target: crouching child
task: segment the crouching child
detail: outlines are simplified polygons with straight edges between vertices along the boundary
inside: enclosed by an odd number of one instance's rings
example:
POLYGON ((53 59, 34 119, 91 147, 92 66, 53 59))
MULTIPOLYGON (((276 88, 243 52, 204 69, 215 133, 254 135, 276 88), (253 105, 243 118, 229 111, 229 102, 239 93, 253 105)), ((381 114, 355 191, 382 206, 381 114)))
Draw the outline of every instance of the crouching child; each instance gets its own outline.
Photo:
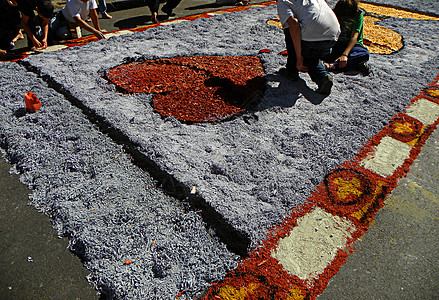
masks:
POLYGON ((105 39, 104 34, 105 30, 100 28, 96 9, 98 7, 95 0, 67 0, 67 2, 63 9, 51 20, 50 25, 52 39, 57 40, 65 40, 72 39, 72 35, 70 29, 72 27, 78 26, 88 31, 93 34, 99 39, 105 39), (85 20, 89 14, 90 16, 94 27, 90 26, 85 20))
POLYGON ((363 14, 359 9, 359 0, 339 0, 334 8, 334 12, 340 24, 341 30, 341 34, 338 40, 334 46, 330 55, 324 58, 326 69, 330 71, 345 71, 354 69, 359 71, 366 75, 370 74, 370 69, 367 63, 370 55, 367 49, 363 44, 363 14))

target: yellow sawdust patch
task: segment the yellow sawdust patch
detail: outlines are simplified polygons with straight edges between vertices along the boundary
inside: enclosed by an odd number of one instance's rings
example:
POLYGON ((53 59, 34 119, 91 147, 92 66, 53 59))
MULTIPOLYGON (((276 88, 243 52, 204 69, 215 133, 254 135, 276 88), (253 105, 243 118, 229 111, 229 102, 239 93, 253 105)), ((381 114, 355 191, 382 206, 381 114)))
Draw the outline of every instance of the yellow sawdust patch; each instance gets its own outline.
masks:
POLYGON ((431 96, 435 97, 439 97, 439 90, 435 90, 431 89, 433 90, 428 90, 428 92, 431 96))
POLYGON ((403 47, 402 36, 396 32, 390 29, 383 26, 378 25, 374 24, 381 19, 379 19, 374 17, 366 16, 365 15, 364 20, 363 37, 366 45, 368 43, 368 49, 370 53, 377 54, 389 54, 393 52, 397 51, 403 47))
POLYGON ((413 130, 411 126, 411 123, 406 122, 404 123, 395 123, 395 127, 394 131, 397 133, 401 133, 402 134, 407 133, 411 133, 413 130))
POLYGON ((364 216, 369 208, 373 203, 376 199, 377 195, 381 192, 384 185, 384 182, 380 181, 378 181, 378 183, 373 195, 372 199, 362 208, 358 211, 352 214, 353 217, 359 220, 364 216))
POLYGON ((274 19, 269 20, 268 19, 267 24, 279 27, 280 28, 282 28, 279 17, 274 19))
POLYGON ((304 296, 299 288, 295 287, 292 287, 288 296, 287 300, 303 300, 304 298, 304 296))
POLYGON ((250 293, 254 292, 257 289, 258 285, 253 283, 249 283, 248 287, 242 287, 238 289, 229 285, 222 287, 218 293, 218 296, 225 300, 244 300, 246 296, 250 293))
POLYGON ((403 18, 407 18, 421 20, 439 20, 439 17, 436 17, 421 13, 411 12, 403 9, 397 8, 388 7, 384 6, 376 5, 368 3, 364 3, 362 2, 359 6, 366 11, 370 13, 378 14, 383 16, 403 18))
POLYGON ((343 200, 347 198, 348 196, 352 194, 356 196, 361 196, 362 192, 357 189, 361 187, 361 183, 359 179, 355 178, 353 178, 350 180, 345 180, 341 178, 335 178, 334 183, 338 185, 338 188, 337 193, 339 198, 343 200))

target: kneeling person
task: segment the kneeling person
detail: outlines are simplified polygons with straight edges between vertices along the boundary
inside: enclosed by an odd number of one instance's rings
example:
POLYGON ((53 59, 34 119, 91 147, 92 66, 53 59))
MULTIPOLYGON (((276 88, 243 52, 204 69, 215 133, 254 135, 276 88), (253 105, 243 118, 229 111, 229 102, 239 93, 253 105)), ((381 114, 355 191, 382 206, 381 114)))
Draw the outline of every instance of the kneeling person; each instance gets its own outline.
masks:
POLYGON ((331 48, 335 43, 340 33, 340 26, 334 13, 324 0, 277 0, 277 8, 279 17, 284 30, 286 46, 287 46, 288 56, 286 68, 280 70, 281 75, 285 75, 292 80, 298 80, 298 72, 308 72, 311 78, 318 86, 318 93, 326 95, 330 93, 332 85, 332 78, 327 71, 320 60, 331 53, 331 48))
POLYGON ((369 59, 369 53, 363 44, 363 14, 359 9, 359 0, 339 0, 335 6, 334 11, 339 21, 341 28, 341 34, 330 55, 324 58, 325 61, 329 63, 325 65, 327 70, 334 71, 342 71, 356 69, 366 75, 367 75, 371 72, 367 63, 369 59))
POLYGON ((96 8, 98 7, 95 0, 68 0, 65 6, 51 21, 51 30, 53 39, 62 40, 71 39, 70 26, 79 26, 93 34, 100 39, 105 39, 103 32, 106 31, 100 29, 96 8), (90 15, 94 28, 86 23, 85 19, 90 15))
POLYGON ((39 50, 47 48, 48 44, 49 21, 53 14, 54 8, 50 0, 13 0, 18 4, 18 8, 21 13, 21 24, 28 38, 28 47, 33 50, 39 50), (34 13, 35 9, 38 13, 38 18, 34 13), (40 30, 37 30, 37 25, 40 25, 40 30))

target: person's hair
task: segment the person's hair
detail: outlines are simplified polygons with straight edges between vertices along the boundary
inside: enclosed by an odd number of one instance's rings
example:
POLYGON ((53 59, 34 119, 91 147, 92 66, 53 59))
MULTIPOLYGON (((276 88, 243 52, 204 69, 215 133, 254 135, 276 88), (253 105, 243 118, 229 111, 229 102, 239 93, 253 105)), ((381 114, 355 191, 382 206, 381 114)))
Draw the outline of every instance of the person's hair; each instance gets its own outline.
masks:
POLYGON ((38 9, 38 13, 45 18, 52 18, 54 9, 54 7, 50 0, 37 0, 36 2, 36 6, 38 9))
POLYGON ((339 0, 336 4, 334 8, 334 13, 336 14, 337 18, 343 17, 354 18, 358 12, 359 10, 358 5, 359 7, 359 1, 357 0, 339 0))

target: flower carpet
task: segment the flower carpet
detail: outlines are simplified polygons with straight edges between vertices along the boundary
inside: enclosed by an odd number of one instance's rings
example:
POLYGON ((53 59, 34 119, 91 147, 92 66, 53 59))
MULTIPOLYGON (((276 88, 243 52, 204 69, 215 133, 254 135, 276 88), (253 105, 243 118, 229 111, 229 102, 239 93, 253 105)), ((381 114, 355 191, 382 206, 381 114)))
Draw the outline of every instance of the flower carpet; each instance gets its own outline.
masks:
MULTIPOLYGON (((213 12, 134 30, 107 40, 91 42, 93 37, 71 42, 67 49, 30 57, 19 63, 45 80, 31 80, 35 86, 47 86, 55 90, 53 95, 35 92, 43 104, 37 113, 13 120, 46 128, 40 140, 24 143, 34 135, 14 135, 13 126, 2 134, 2 144, 8 145, 9 154, 19 165, 26 182, 38 191, 31 196, 34 205, 54 216, 61 232, 71 237, 84 251, 91 280, 103 291, 117 298, 180 298, 204 297, 210 299, 315 299, 353 251, 353 244, 366 232, 387 196, 407 172, 427 139, 439 122, 437 16, 383 6, 362 5, 370 14, 368 46, 373 49, 370 64, 374 73, 367 77, 356 74, 336 74, 331 96, 324 98, 313 91, 315 86, 305 73, 297 83, 291 83, 276 73, 285 62, 283 33, 274 23, 276 9, 272 2, 263 4, 213 12), (115 180, 99 170, 105 168, 98 145, 87 155, 87 141, 99 141, 98 134, 81 129, 82 136, 65 135, 53 125, 44 117, 47 100, 62 97, 64 106, 74 105, 103 132, 111 137, 102 151, 118 159, 112 141, 122 145, 125 158, 141 169, 132 171, 129 164, 114 165, 115 180), (66 143, 58 158, 69 172, 55 187, 45 174, 57 174, 56 169, 44 170, 48 163, 37 154, 38 161, 25 160, 21 154, 28 147, 57 153, 56 139, 66 143), (67 144, 74 144, 77 152, 71 154, 67 144), (235 253, 244 257, 237 266, 235 253), (63 188, 69 196, 63 199, 63 188), (155 183, 144 174, 151 174, 155 183)), ((14 82, 2 96, 24 88, 20 82, 14 82)), ((8 72, 22 74, 24 70, 7 63, 8 72)))

